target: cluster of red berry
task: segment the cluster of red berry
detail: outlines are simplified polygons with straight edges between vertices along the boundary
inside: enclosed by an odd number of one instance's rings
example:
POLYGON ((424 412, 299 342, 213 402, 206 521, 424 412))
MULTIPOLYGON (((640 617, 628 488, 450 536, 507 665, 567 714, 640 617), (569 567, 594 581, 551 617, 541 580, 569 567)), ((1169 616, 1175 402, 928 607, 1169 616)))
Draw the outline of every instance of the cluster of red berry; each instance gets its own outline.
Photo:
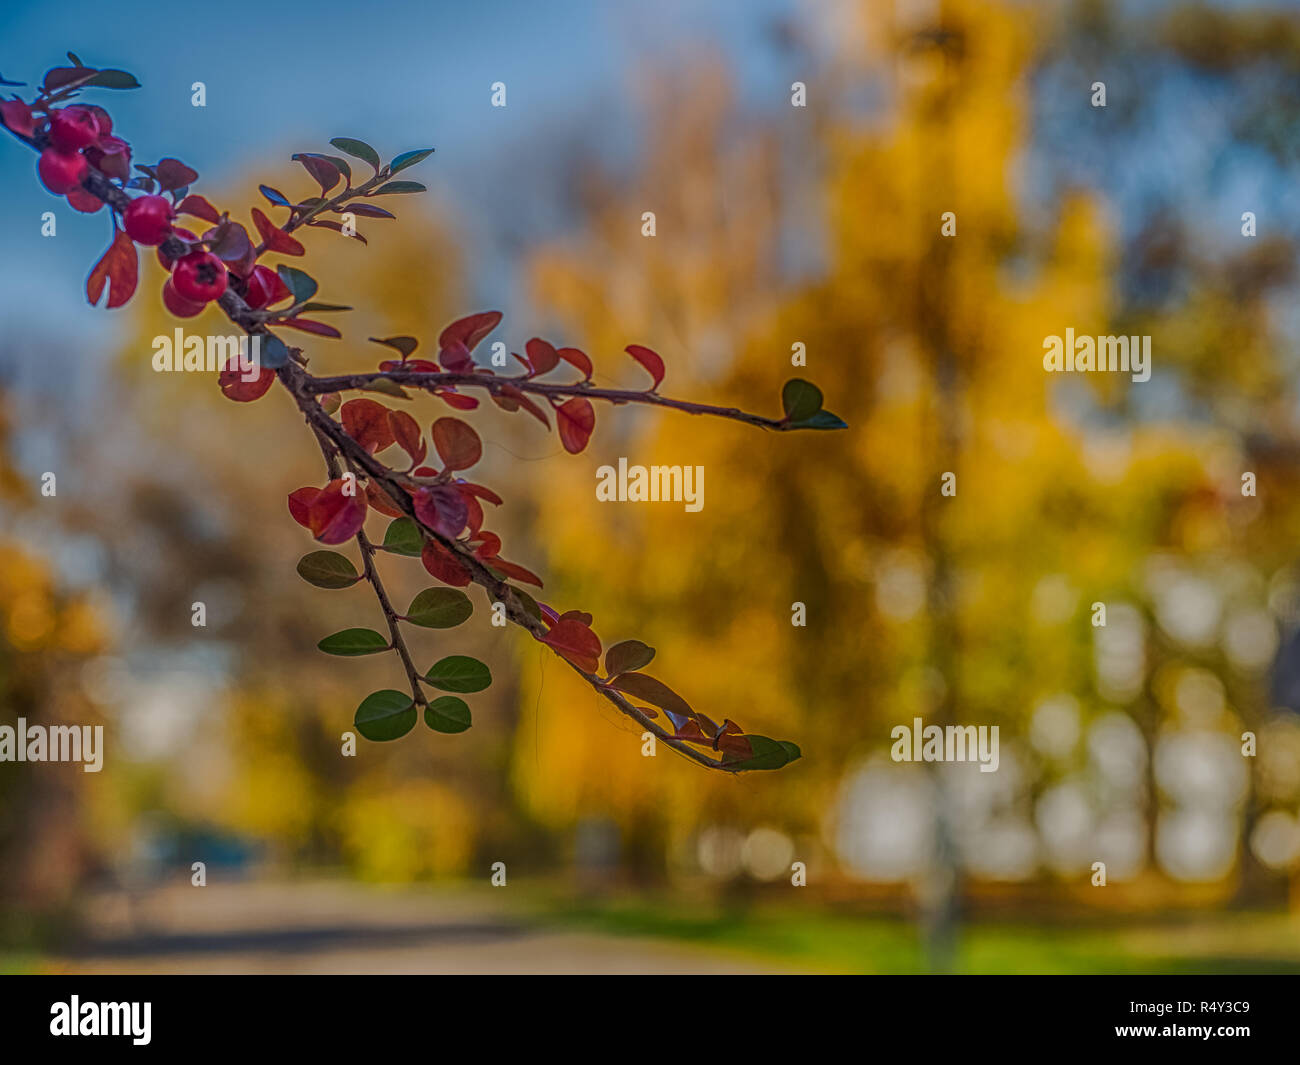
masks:
MULTIPOLYGON (((172 235, 195 246, 199 239, 194 233, 174 225, 176 214, 173 202, 163 195, 146 194, 134 198, 123 214, 122 224, 127 235, 137 244, 158 247, 158 261, 171 273, 163 289, 164 304, 177 317, 193 317, 225 292, 229 281, 227 267, 218 256, 200 246, 175 259, 159 247, 172 235)), ((90 165, 100 166, 109 154, 129 158, 129 148, 118 138, 112 136, 112 119, 102 107, 74 105, 50 113, 45 147, 38 161, 38 175, 49 192, 65 197, 74 209, 92 214, 105 204, 82 186, 90 165)), ((244 298, 252 309, 260 309, 291 294, 283 282, 271 268, 256 266, 246 282, 244 298)))

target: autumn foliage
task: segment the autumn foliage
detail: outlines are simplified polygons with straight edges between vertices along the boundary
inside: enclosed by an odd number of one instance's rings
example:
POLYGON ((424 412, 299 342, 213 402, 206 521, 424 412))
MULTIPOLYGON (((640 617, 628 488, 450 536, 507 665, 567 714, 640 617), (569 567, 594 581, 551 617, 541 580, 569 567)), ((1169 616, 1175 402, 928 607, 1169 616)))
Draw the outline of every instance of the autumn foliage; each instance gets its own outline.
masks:
POLYGON ((482 457, 482 439, 468 422, 448 413, 425 422, 396 403, 423 391, 458 414, 477 410, 485 398, 506 413, 523 412, 556 434, 568 454, 582 453, 596 429, 595 402, 647 404, 735 420, 777 431, 844 428, 844 422, 823 408, 821 391, 805 380, 788 381, 782 393, 783 416, 774 418, 663 397, 659 392, 667 371, 663 359, 649 347, 632 343, 624 350, 649 376, 644 391, 605 390, 592 386, 593 360, 583 351, 533 336, 514 357, 520 372, 507 374, 475 361, 475 351, 502 322, 496 310, 471 314, 447 325, 427 358, 412 335, 369 338, 387 351, 374 370, 324 379, 308 373, 306 355, 281 335, 284 329, 328 340, 343 333, 321 317, 349 311, 347 304, 317 299, 318 285, 309 272, 269 257, 307 258, 300 234, 320 228, 366 243, 356 221, 394 221, 395 213, 373 201, 425 191, 422 183, 395 176, 427 158, 434 149, 406 151, 386 163, 365 141, 339 137, 330 142, 338 154, 295 153, 315 188, 301 199, 264 184, 258 189, 268 206, 249 209, 251 228, 193 190, 199 174, 174 157, 140 165, 103 107, 70 102, 86 89, 136 89, 136 79, 123 71, 90 68, 69 53, 72 65, 48 70, 34 98, 0 100, 0 120, 15 137, 39 153, 38 176, 49 191, 87 215, 108 207, 113 236, 87 278, 87 299, 123 307, 137 292, 139 244, 152 248, 170 275, 160 295, 172 315, 191 318, 213 302, 261 348, 257 361, 232 358, 216 381, 223 395, 236 402, 256 402, 278 382, 288 391, 318 442, 327 470, 322 484, 299 488, 287 497, 288 513, 322 546, 356 543, 361 564, 336 551, 317 549, 298 560, 299 576, 319 589, 340 590, 365 581, 376 595, 387 631, 351 627, 321 639, 320 651, 341 657, 395 652, 406 674, 406 689, 375 691, 360 702, 353 723, 363 736, 376 741, 394 740, 412 730, 421 715, 432 730, 452 734, 469 728, 473 714, 463 698, 491 684, 489 668, 469 656, 447 655, 423 671, 415 665, 402 626, 447 630, 468 621, 474 609, 464 589, 475 583, 516 623, 570 664, 594 689, 660 740, 704 766, 729 771, 779 768, 801 756, 796 744, 748 733, 728 716, 716 722, 646 670, 655 650, 635 638, 604 646, 589 612, 555 609, 521 587, 543 588, 542 577, 503 555, 503 540, 488 527, 502 497, 467 476, 482 457), (419 561, 438 584, 418 594, 403 613, 390 602, 375 560, 382 554, 419 561), (387 521, 377 542, 365 530, 372 511, 387 521))

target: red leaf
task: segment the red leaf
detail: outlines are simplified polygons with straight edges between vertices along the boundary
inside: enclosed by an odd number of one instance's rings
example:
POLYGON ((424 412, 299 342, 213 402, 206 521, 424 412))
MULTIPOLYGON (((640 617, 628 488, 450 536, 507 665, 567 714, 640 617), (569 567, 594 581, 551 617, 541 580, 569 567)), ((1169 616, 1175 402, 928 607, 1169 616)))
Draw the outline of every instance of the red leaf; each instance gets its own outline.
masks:
POLYGON ((274 370, 263 367, 255 378, 248 380, 246 374, 240 366, 239 356, 232 356, 219 375, 218 382, 222 392, 229 399, 240 402, 254 401, 265 394, 274 382, 276 375, 274 370))
POLYGON ((318 155, 307 153, 296 153, 291 158, 300 162, 321 187, 322 194, 328 193, 340 180, 342 176, 337 166, 318 155))
POLYGON ((262 239, 268 250, 295 256, 305 255, 305 249, 300 242, 274 225, 260 209, 254 207, 250 213, 262 239))
POLYGON ((331 481, 307 506, 307 526, 319 542, 330 544, 342 543, 356 535, 363 526, 367 511, 367 504, 364 495, 355 493, 355 482, 339 478, 331 481), (344 493, 344 488, 347 483, 353 484, 354 493, 350 495, 344 493))
POLYGON ((483 559, 494 568, 507 576, 533 585, 539 588, 543 587, 542 579, 524 567, 503 559, 495 555, 492 559, 483 559))
POLYGON ((438 485, 431 487, 422 487, 414 493, 413 500, 416 517, 425 525, 449 539, 457 537, 467 525, 468 507, 462 494, 451 485, 438 485))
POLYGON ((306 487, 296 490, 288 496, 288 507, 294 520, 305 527, 309 527, 308 514, 308 509, 310 505, 320 493, 320 489, 313 487, 306 487))
POLYGON ((370 506, 382 514, 389 517, 400 517, 405 513, 396 506, 387 492, 378 482, 371 480, 366 487, 366 496, 370 506))
POLYGON ((657 353, 646 347, 639 345, 629 345, 625 350, 649 372, 654 380, 650 391, 656 390, 664 378, 665 369, 663 360, 657 353))
MULTIPOLYGON (((153 176, 159 181, 160 191, 168 191, 187 187, 193 184, 199 177, 198 173, 177 159, 171 158, 164 158, 152 168, 153 176)), ((104 138, 100 138, 100 144, 102 148, 104 138)))
POLYGON ((490 489, 477 484, 462 481, 457 482, 458 486, 463 492, 467 492, 496 505, 501 505, 503 501, 499 495, 490 489))
POLYGON ((35 133, 35 121, 30 107, 21 100, 6 100, 0 102, 0 119, 7 128, 20 135, 30 137, 35 133))
POLYGON ((177 207, 177 212, 192 215, 203 219, 215 225, 220 222, 220 213, 202 195, 190 194, 185 197, 177 207))
POLYGON ((83 188, 79 186, 70 191, 66 197, 69 204, 76 210, 83 213, 94 213, 104 206, 104 202, 96 196, 83 188))
POLYGON ((468 586, 472 581, 472 575, 452 552, 436 541, 430 540, 425 543, 421 556, 422 562, 428 572, 437 579, 449 585, 460 587, 468 586))
POLYGON ((342 421, 345 431, 359 444, 373 454, 383 450, 394 443, 393 429, 388 419, 389 409, 376 401, 358 397, 343 404, 341 410, 342 421))
POLYGON ((479 436, 467 423, 451 417, 444 417, 435 421, 432 426, 432 442, 447 470, 467 469, 479 461, 482 454, 482 445, 479 436))
POLYGON ((476 497, 469 493, 461 491, 461 496, 467 506, 467 515, 466 524, 473 536, 478 537, 484 520, 484 512, 482 506, 476 497))
POLYGON ((96 145, 85 149, 86 159, 108 176, 123 181, 129 180, 131 165, 131 154, 129 145, 122 139, 113 135, 101 135, 96 145))
POLYGON ((440 368, 437 364, 431 361, 422 359, 413 359, 409 360, 383 360, 379 365, 380 370, 386 372, 397 370, 407 372, 437 372, 440 368))
POLYGON ((118 230, 110 247, 92 270, 87 281, 87 297, 92 306, 97 305, 102 295, 106 282, 109 288, 108 309, 117 308, 129 301, 136 288, 138 277, 138 259, 134 243, 124 230, 118 230))
POLYGON ((602 649, 600 641, 590 627, 571 617, 562 617, 541 640, 571 662, 587 673, 594 673, 597 669, 602 649))
POLYGON ((593 370, 593 366, 589 357, 579 349, 571 347, 565 347, 557 350, 558 357, 576 368, 587 378, 591 377, 593 370))
POLYGON ((533 375, 545 374, 556 367, 560 360, 559 356, 555 348, 548 342, 540 338, 535 337, 528 341, 525 348, 530 368, 533 375))
POLYGON ((396 443, 412 458, 412 466, 423 461, 427 453, 427 448, 416 420, 405 411, 388 409, 387 415, 396 443))
POLYGON ((479 400, 475 397, 464 395, 456 392, 450 388, 439 388, 433 393, 454 409, 463 410, 469 410, 476 409, 479 405, 479 400))
POLYGON ((580 621, 581 623, 590 627, 593 621, 593 616, 589 613, 577 610, 570 610, 564 612, 559 616, 559 620, 571 619, 580 621))
POLYGON ((297 317, 280 320, 279 324, 317 335, 332 338, 341 338, 342 334, 334 327, 327 324, 297 317))
POLYGON ((497 558, 502 545, 500 537, 489 531, 484 530, 475 534, 474 549, 475 554, 482 559, 488 560, 497 558))
POLYGON ((557 422, 560 438, 567 452, 574 454, 579 453, 586 447, 595 425, 595 413, 590 401, 582 397, 572 397, 557 409, 557 422))
POLYGON ((491 311, 471 315, 457 320, 446 327, 439 336, 439 349, 446 349, 457 343, 462 344, 466 349, 470 353, 478 343, 499 324, 503 317, 501 312, 491 311))
POLYGON ((459 341, 455 341, 440 349, 439 358, 442 367, 450 372, 463 373, 473 372, 475 365, 470 355, 469 348, 463 343, 459 341))

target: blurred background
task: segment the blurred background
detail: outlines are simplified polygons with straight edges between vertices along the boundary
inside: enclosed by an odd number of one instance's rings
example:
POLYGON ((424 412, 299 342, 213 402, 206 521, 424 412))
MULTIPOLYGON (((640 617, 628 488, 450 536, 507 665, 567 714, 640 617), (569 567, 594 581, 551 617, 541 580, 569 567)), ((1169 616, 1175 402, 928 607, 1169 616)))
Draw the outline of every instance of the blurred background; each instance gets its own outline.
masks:
MULTIPOLYGON (((32 153, 10 139, 0 151, 4 255, 0 261, 0 721, 103 723, 106 768, 0 762, 0 961, 15 971, 1300 971, 1300 321, 1293 296, 1300 235, 1300 23, 1294 3, 732 0, 594 3, 223 5, 199 36, 170 37, 153 6, 130 1, 47 10, 19 3, 0 13, 0 72, 31 83, 67 52, 136 74, 142 90, 96 94, 141 161, 174 154, 200 171, 199 190, 244 218, 261 182, 308 196, 311 180, 288 157, 352 135, 393 153, 435 145, 396 221, 361 224, 368 246, 313 230, 306 262, 326 299, 351 304, 342 341, 306 338, 314 371, 370 368, 369 336, 435 334, 455 316, 497 307, 511 348, 538 334, 591 353, 599 385, 642 385, 624 344, 653 346, 667 361, 666 394, 775 413, 795 343, 848 432, 783 436, 656 411, 601 408, 588 451, 569 457, 553 436, 488 409, 472 417, 487 446, 475 477, 507 498, 496 523, 513 559, 544 575, 548 603, 591 611, 605 644, 636 636, 659 649, 654 672, 706 713, 800 743, 805 757, 777 774, 712 775, 665 750, 643 759, 637 731, 524 634, 490 627, 482 600, 469 626, 413 637, 421 654, 475 653, 494 670, 470 731, 339 751, 359 698, 394 681, 392 661, 330 659, 314 650, 324 633, 379 619, 363 591, 320 592, 293 572, 311 540, 286 514, 286 493, 321 480, 319 452, 283 394, 235 406, 204 375, 152 373, 152 337, 172 331, 150 255, 133 303, 114 313, 86 306, 82 281, 108 239, 104 218, 77 215, 38 186, 32 153), (706 507, 596 505, 595 468, 618 460, 706 467, 706 507), (1152 379, 1043 373, 1042 340, 1065 331, 1152 336, 1152 379), (891 762, 890 729, 913 720, 999 726, 1000 769, 891 762), (207 888, 189 885, 194 861, 207 863, 207 888)), ((432 582, 418 565, 387 557, 383 572, 401 600, 432 582)))

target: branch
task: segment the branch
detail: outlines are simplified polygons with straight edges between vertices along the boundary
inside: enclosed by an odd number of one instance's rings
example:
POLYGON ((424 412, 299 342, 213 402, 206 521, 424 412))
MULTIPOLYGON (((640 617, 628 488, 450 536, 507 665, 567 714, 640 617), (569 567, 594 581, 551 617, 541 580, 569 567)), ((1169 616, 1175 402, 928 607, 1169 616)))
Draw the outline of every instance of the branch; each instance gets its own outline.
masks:
MULTIPOLYGON (((278 382, 288 391, 318 441, 331 481, 340 475, 341 464, 377 484, 404 515, 413 521, 424 540, 434 542, 456 559, 471 580, 504 605, 507 618, 543 643, 551 629, 523 605, 526 598, 480 559, 470 547, 437 531, 418 516, 410 490, 413 479, 382 464, 321 406, 317 396, 344 391, 372 389, 382 381, 436 393, 439 388, 479 388, 496 397, 530 393, 548 398, 554 406, 558 397, 581 397, 617 405, 640 404, 667 408, 690 414, 715 416, 773 430, 843 427, 843 423, 828 415, 837 425, 813 424, 813 408, 800 415, 803 424, 790 422, 795 410, 782 394, 788 417, 777 420, 742 410, 663 397, 652 389, 642 391, 596 388, 588 380, 567 384, 545 383, 530 374, 504 377, 480 367, 470 372, 431 372, 395 370, 322 377, 307 373, 301 349, 286 344, 290 360, 274 372, 278 382)), ((740 759, 729 763, 714 758, 665 729, 597 674, 589 673, 552 646, 552 650, 615 708, 676 752, 707 768, 730 773, 742 772, 740 759)), ((400 628, 401 617, 392 606, 375 563, 376 548, 361 530, 354 536, 361 552, 364 577, 371 586, 388 623, 391 645, 403 663, 416 705, 427 705, 417 672, 400 628)), ((333 197, 304 210, 290 204, 290 217, 281 230, 289 234, 327 211, 336 211, 355 198, 367 197, 392 175, 393 163, 378 165, 374 177, 354 188, 349 184, 333 197)), ((216 302, 230 321, 249 335, 277 339, 266 325, 296 311, 298 305, 280 313, 254 309, 229 285, 216 302)), ((123 188, 88 161, 82 188, 111 207, 115 232, 132 200, 123 188)), ((76 94, 85 77, 39 99, 33 106, 39 113, 50 114, 50 105, 76 94)), ((192 245, 172 234, 159 247, 171 259, 179 259, 192 245)), ((26 134, 8 129, 20 141, 38 152, 47 149, 47 133, 26 134)), ((808 388, 820 406, 820 392, 805 382, 792 382, 808 388)), ((253 261, 268 250, 265 241, 254 249, 253 261)))
MULTIPOLYGON (((476 556, 457 541, 444 536, 431 528, 419 518, 401 479, 356 442, 320 405, 308 389, 308 385, 317 380, 296 365, 289 365, 278 371, 279 378, 292 396, 310 427, 339 451, 347 462, 384 486, 393 502, 414 522, 426 539, 433 540, 453 553, 470 574, 472 580, 505 606, 507 618, 540 640, 549 632, 544 623, 528 613, 515 595, 512 586, 492 573, 476 556)), ((587 672, 557 653, 559 657, 619 711, 636 722, 662 742, 700 765, 727 772, 739 772, 730 766, 709 757, 688 743, 675 737, 596 675, 587 672)), ((409 674, 414 670, 402 649, 409 674)), ((373 567, 368 561, 366 575, 369 580, 373 567)), ((385 607, 386 616, 392 615, 391 607, 385 607)), ((336 465, 330 472, 332 477, 337 470, 336 465)), ((390 632, 395 630, 390 617, 390 632)), ((358 541, 364 540, 364 534, 359 534, 358 541)))
POLYGON ((383 380, 431 391, 438 387, 478 387, 497 395, 508 388, 544 396, 583 397, 619 405, 636 403, 668 408, 695 415, 710 415, 778 431, 791 429, 788 421, 761 416, 736 408, 697 403, 661 396, 657 392, 595 388, 585 381, 568 384, 539 382, 528 375, 503 377, 482 373, 454 372, 427 372, 394 370, 310 378, 305 386, 307 392, 319 394, 371 388, 375 382, 383 380))

